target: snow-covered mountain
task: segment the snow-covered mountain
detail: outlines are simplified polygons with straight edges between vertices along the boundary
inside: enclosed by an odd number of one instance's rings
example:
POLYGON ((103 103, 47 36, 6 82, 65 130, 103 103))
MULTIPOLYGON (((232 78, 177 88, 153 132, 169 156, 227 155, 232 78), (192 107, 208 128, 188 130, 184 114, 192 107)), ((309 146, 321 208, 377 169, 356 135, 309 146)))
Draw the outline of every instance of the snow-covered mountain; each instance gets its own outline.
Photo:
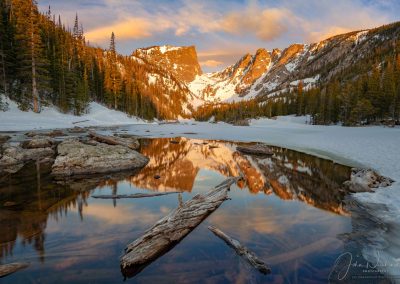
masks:
MULTIPOLYGON (((182 92, 179 97, 170 97, 174 104, 182 106, 182 111, 175 116, 186 114, 190 116, 191 111, 202 104, 209 103, 229 102, 259 98, 265 100, 281 93, 297 87, 301 80, 305 89, 318 84, 328 83, 335 75, 356 63, 365 61, 367 65, 373 65, 368 60, 371 56, 375 56, 381 47, 390 46, 394 40, 400 38, 400 22, 374 29, 357 31, 335 36, 319 42, 310 44, 293 44, 283 50, 277 49, 270 51, 263 48, 258 49, 254 55, 248 54, 239 59, 237 63, 218 72, 210 73, 203 73, 199 64, 195 47, 156 46, 139 49, 133 52, 132 57, 146 65, 158 70, 172 80, 180 83, 182 92)), ((156 75, 148 74, 148 83, 156 85, 160 81, 163 85, 168 86, 164 79, 156 75)), ((352 76, 359 76, 364 74, 352 74, 352 76)))
POLYGON ((376 29, 357 31, 335 36, 317 43, 309 44, 293 44, 282 51, 278 49, 270 51, 259 49, 255 55, 246 54, 235 64, 219 72, 198 75, 188 86, 191 91, 203 102, 227 102, 251 99, 260 96, 266 99, 282 91, 286 91, 297 86, 301 80, 305 88, 309 88, 318 82, 323 83, 328 82, 334 75, 359 61, 367 58, 376 48, 385 44, 390 44, 392 40, 400 37, 400 24, 396 23, 376 29))
POLYGON ((182 47, 176 47, 167 45, 165 46, 156 46, 145 48, 138 49, 134 51, 133 56, 139 58, 148 62, 148 63, 156 65, 163 69, 170 71, 175 77, 183 82, 188 83, 194 80, 197 76, 202 74, 202 70, 198 61, 197 54, 196 50, 194 46, 182 47))

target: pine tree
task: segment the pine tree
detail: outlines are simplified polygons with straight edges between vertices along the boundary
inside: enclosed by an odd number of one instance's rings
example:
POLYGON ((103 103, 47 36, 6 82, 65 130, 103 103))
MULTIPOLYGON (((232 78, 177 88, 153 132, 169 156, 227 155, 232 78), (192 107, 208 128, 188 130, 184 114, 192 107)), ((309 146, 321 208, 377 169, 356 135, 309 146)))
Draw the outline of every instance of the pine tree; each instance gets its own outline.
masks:
POLYGON ((22 94, 19 98, 23 108, 26 108, 27 98, 33 102, 33 108, 34 112, 40 112, 41 106, 39 90, 47 91, 47 81, 48 79, 46 74, 45 63, 46 60, 43 53, 43 48, 39 25, 40 15, 37 9, 37 5, 36 0, 13 0, 13 13, 15 25, 15 37, 18 42, 17 48, 16 46, 19 63, 19 69, 18 80, 20 84, 20 90, 22 94))

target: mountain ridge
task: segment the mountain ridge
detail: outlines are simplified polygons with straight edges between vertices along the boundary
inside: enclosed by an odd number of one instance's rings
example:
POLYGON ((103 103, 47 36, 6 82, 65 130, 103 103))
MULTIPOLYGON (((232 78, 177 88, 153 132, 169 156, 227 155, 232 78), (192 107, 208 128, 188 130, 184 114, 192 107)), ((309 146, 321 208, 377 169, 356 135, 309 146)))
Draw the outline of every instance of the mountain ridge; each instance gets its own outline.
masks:
MULTIPOLYGON (((398 39, 400 34, 400 23, 397 22, 377 28, 359 30, 333 36, 316 43, 306 44, 295 43, 282 50, 278 49, 268 50, 260 47, 254 54, 245 54, 234 64, 220 71, 209 73, 202 73, 197 60, 197 55, 193 56, 195 64, 191 69, 185 66, 189 70, 187 76, 184 71, 178 75, 169 67, 178 62, 166 64, 165 59, 146 56, 149 61, 168 70, 178 78, 186 77, 182 81, 186 84, 193 95, 187 102, 195 108, 206 103, 217 103, 250 100, 256 98, 268 99, 279 93, 289 91, 297 87, 300 82, 304 83, 304 88, 308 89, 320 83, 328 82, 336 74, 367 56, 374 47, 383 45, 392 40, 398 39)), ((142 51, 156 48, 161 49, 166 47, 152 47, 144 49, 139 49, 132 54, 144 53, 142 51)), ((187 47, 180 47, 166 46, 175 51, 184 49, 187 47)), ((191 46, 194 52, 196 52, 195 47, 191 46)))

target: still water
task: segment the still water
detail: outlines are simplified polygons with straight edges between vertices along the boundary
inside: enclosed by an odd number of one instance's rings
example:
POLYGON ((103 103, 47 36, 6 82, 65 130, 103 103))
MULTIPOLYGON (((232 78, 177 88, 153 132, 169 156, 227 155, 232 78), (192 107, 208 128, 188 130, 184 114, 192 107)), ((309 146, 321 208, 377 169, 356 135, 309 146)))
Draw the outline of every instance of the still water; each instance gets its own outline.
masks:
POLYGON ((30 262, 30 267, 1 279, 1 283, 119 283, 124 281, 119 265, 119 259, 126 245, 179 205, 179 194, 173 194, 151 198, 108 200, 95 199, 90 196, 97 194, 180 191, 184 201, 219 184, 228 176, 244 175, 244 180, 231 188, 229 199, 173 249, 148 266, 138 275, 125 281, 135 283, 326 283, 336 259, 344 251, 343 235, 352 230, 350 214, 344 206, 345 193, 340 190, 341 184, 350 177, 350 168, 325 160, 297 152, 273 147, 274 157, 260 157, 244 155, 236 151, 237 144, 230 142, 175 138, 173 143, 168 139, 143 139, 140 151, 151 159, 149 164, 139 171, 64 182, 53 181, 49 175, 50 165, 29 165, 16 175, 2 179, 0 187, 0 263, 19 262, 30 262), (208 225, 214 225, 241 242, 271 266, 272 274, 262 275, 237 256, 230 248, 207 229, 208 225))

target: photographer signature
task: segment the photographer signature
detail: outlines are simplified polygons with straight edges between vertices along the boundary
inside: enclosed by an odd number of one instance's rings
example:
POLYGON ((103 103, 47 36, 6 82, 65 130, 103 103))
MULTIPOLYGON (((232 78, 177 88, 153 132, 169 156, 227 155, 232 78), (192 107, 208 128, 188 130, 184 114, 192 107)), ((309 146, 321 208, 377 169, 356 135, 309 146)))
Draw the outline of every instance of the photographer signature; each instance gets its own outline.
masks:
POLYGON ((354 260, 353 254, 349 252, 346 252, 342 254, 337 258, 331 271, 328 278, 330 280, 337 280, 341 281, 346 279, 349 274, 351 268, 355 268, 362 269, 363 273, 380 272, 385 272, 387 268, 392 268, 396 267, 400 269, 400 262, 391 263, 387 261, 382 261, 379 250, 376 253, 376 263, 372 263, 367 261, 359 262, 358 260, 354 260))

